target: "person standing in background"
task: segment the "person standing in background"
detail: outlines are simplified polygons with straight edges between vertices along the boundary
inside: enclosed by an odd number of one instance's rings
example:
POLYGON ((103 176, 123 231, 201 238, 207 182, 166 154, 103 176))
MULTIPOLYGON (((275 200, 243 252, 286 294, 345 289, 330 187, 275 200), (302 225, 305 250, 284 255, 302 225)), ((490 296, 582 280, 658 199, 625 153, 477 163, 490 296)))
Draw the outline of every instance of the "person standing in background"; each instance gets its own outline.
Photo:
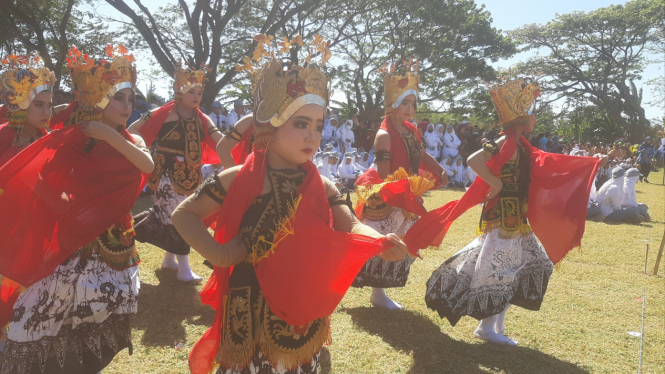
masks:
POLYGON ((228 122, 228 118, 222 112, 222 105, 219 101, 215 101, 212 105, 212 111, 209 116, 213 123, 222 133, 226 133, 229 129, 230 125, 228 122))

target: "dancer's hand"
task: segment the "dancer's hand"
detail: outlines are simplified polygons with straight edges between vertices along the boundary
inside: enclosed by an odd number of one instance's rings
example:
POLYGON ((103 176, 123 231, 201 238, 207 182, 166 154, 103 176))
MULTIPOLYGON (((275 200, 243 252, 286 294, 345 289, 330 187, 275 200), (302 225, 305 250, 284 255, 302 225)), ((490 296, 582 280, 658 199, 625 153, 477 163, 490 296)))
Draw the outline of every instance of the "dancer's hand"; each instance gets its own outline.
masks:
POLYGON ((247 248, 244 243, 241 235, 238 235, 232 239, 228 242, 222 246, 224 251, 228 252, 229 264, 231 265, 235 265, 242 262, 246 260, 248 255, 247 248))
POLYGON ((119 133, 109 126, 97 121, 88 121, 81 124, 81 129, 86 136, 92 138, 108 142, 109 143, 119 135, 119 133))
POLYGON ((395 246, 388 249, 380 254, 383 259, 387 261, 400 261, 408 254, 408 250, 406 245, 395 233, 391 233, 385 236, 390 243, 395 246))
POLYGON ((491 200, 497 196, 501 190, 503 186, 501 180, 497 178, 495 182, 494 180, 491 185, 490 183, 490 188, 491 188, 489 193, 485 200, 482 202, 484 203, 491 200))

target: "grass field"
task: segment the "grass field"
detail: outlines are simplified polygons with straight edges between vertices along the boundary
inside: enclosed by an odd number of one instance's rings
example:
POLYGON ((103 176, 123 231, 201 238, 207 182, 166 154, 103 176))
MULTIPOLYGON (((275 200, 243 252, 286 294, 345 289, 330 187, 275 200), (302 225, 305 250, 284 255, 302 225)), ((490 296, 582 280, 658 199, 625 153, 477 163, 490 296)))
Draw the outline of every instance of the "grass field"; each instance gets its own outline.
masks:
MULTIPOLYGON (((482 342, 471 337, 478 322, 470 317, 463 318, 454 329, 424 305, 425 284, 434 269, 473 239, 480 212, 480 207, 473 208, 454 223, 440 249, 423 251, 423 259, 413 263, 407 287, 388 291, 388 295, 405 306, 403 311, 384 311, 369 305, 369 289, 350 289, 333 316, 333 345, 323 348, 322 373, 612 373, 638 373, 639 339, 629 335, 628 331, 640 331, 646 241, 651 234, 648 268, 651 275, 665 226, 665 188, 661 183, 662 171, 651 175, 652 184, 638 183, 638 201, 648 203, 653 221, 639 225, 617 225, 588 222, 582 248, 571 253, 551 278, 542 309, 538 313, 512 307, 506 319, 507 335, 519 342, 519 347, 498 346, 482 342)), ((183 284, 175 280, 175 272, 159 269, 164 251, 141 243, 141 285, 138 314, 132 319, 134 353, 130 357, 125 349, 103 373, 188 373, 187 358, 192 346, 213 321, 213 309, 201 304, 198 296, 201 286, 183 284)), ((642 373, 665 373, 665 258, 658 276, 648 276, 646 283, 646 311, 642 373)), ((461 196, 459 191, 435 191, 424 197, 429 210, 461 196)), ((192 267, 201 275, 209 276, 211 271, 202 264, 202 258, 195 252, 191 257, 192 267)), ((139 211, 151 203, 145 199, 138 202, 135 210, 139 211)))

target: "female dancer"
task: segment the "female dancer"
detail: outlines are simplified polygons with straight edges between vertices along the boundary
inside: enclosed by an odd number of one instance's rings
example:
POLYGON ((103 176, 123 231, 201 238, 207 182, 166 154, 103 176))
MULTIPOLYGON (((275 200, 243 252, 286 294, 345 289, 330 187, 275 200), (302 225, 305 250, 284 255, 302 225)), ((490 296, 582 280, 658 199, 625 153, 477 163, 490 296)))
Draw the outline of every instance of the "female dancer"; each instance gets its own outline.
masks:
POLYGON ((218 164, 220 161, 215 151, 217 144, 222 138, 221 132, 199 108, 206 80, 207 69, 197 70, 180 66, 176 67, 174 89, 176 100, 150 112, 129 127, 130 133, 142 136, 149 148, 154 148, 152 155, 155 162, 155 170, 150 177, 149 188, 155 192, 154 203, 152 208, 135 216, 136 226, 136 240, 152 244, 167 251, 162 264, 163 269, 177 270, 177 279, 184 282, 201 281, 201 277, 192 272, 189 263, 190 248, 172 225, 171 214, 178 204, 195 191, 203 181, 201 171, 201 164, 218 164))
MULTIPOLYGON (((417 105, 419 76, 408 65, 405 75, 384 70, 385 108, 386 115, 376 136, 374 146, 375 154, 374 167, 369 169, 356 182, 356 186, 360 186, 367 190, 371 190, 373 185, 379 185, 400 169, 406 172, 404 176, 418 175, 420 169, 431 171, 438 183, 447 184, 447 177, 442 167, 422 146, 420 131, 409 121, 414 117, 417 105)), ((370 301, 373 305, 390 309, 398 309, 403 307, 389 298, 383 288, 404 287, 408 277, 411 265, 416 257, 407 257, 398 262, 388 262, 378 256, 369 260, 358 275, 352 286, 357 287, 372 286, 370 301)), ((402 237, 424 211, 421 205, 417 211, 387 204, 377 192, 364 199, 360 200, 356 212, 363 223, 382 233, 393 232, 402 237)))
POLYGON ((56 80, 53 72, 40 65, 38 56, 27 57, 12 55, 0 62, 5 69, 0 77, 0 82, 4 82, 0 88, 0 101, 3 105, 2 111, 8 112, 10 121, 0 127, 0 165, 5 163, 24 148, 38 139, 47 134, 45 127, 51 116, 52 102, 52 86, 56 80))
POLYGON ((95 61, 74 48, 69 56, 75 101, 50 122, 51 127, 59 129, 35 142, 0 168, 0 211, 11 213, 0 216, 0 273, 26 287, 14 304, 4 351, 0 356, 0 373, 95 373, 101 370, 123 349, 132 347, 130 316, 137 311, 136 299, 139 287, 137 255, 130 211, 154 164, 140 137, 130 135, 125 129, 125 124, 132 112, 136 74, 132 57, 121 44, 116 50, 107 46, 108 59, 95 61))
POLYGON ((329 180, 321 177, 310 160, 319 147, 329 92, 329 80, 316 65, 303 68, 273 59, 261 69, 254 104, 254 149, 243 165, 228 169, 206 181, 199 191, 185 200, 172 215, 174 223, 185 239, 208 260, 215 265, 215 273, 202 293, 203 299, 212 303, 217 309, 214 325, 195 346, 190 355, 190 369, 194 374, 207 373, 219 351, 221 362, 217 372, 227 374, 252 373, 319 373, 319 349, 330 341, 330 315, 366 259, 378 253, 388 260, 400 260, 406 253, 406 246, 392 233, 385 237, 356 220, 343 198, 329 180), (211 217, 217 218, 215 239, 210 235, 204 223, 211 217), (351 232, 368 236, 348 234, 338 231, 351 232))
POLYGON ((461 213, 485 200, 480 229, 482 235, 446 261, 433 273, 427 284, 426 303, 454 326, 462 316, 469 315, 482 321, 473 336, 498 344, 517 345, 514 341, 503 335, 505 331, 504 319, 509 306, 516 305, 531 310, 538 310, 543 300, 554 264, 575 246, 579 246, 583 234, 586 205, 596 169, 602 161, 594 158, 575 157, 545 153, 533 149, 521 135, 532 131, 536 121, 532 111, 540 91, 539 85, 529 79, 517 79, 492 88, 490 93, 504 129, 504 135, 495 143, 491 141, 469 157, 468 164, 479 177, 459 202, 448 203, 448 209, 453 211, 441 224, 446 230, 461 213), (536 235, 544 244, 538 244, 536 235))

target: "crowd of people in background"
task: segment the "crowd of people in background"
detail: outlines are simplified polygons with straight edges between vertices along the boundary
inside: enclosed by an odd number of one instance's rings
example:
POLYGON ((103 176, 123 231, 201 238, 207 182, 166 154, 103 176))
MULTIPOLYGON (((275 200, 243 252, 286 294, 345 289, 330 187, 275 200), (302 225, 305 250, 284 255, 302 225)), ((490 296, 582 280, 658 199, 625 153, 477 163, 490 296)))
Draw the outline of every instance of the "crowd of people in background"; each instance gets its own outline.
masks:
MULTIPOLYGON (((655 139, 647 136, 642 144, 631 144, 626 133, 619 136, 612 142, 578 142, 570 141, 556 133, 531 134, 531 145, 543 151, 578 156, 608 155, 609 163, 598 171, 593 193, 597 195, 604 184, 613 180, 612 175, 615 168, 624 170, 635 169, 621 182, 632 181, 649 183, 649 174, 665 162, 665 138, 659 130, 655 139)), ((342 119, 337 111, 332 111, 326 118, 320 150, 313 159, 321 174, 337 182, 341 188, 353 190, 353 182, 374 162, 374 140, 382 119, 371 121, 359 121, 355 115, 348 119, 342 119)), ((448 176, 448 185, 439 187, 463 189, 467 188, 474 182, 476 175, 466 162, 469 155, 481 148, 482 143, 499 138, 499 131, 490 127, 486 128, 463 121, 456 123, 432 123, 427 118, 416 124, 422 135, 423 148, 443 166, 448 176)), ((252 112, 250 105, 239 99, 228 103, 230 111, 219 101, 215 101, 205 112, 223 133, 229 132, 241 117, 252 112)), ((128 121, 128 125, 140 118, 145 112, 163 106, 164 100, 155 95, 147 100, 139 96, 136 101, 134 112, 128 121)), ((54 93, 54 105, 69 103, 72 99, 72 94, 60 89, 54 93)), ((220 170, 222 165, 204 165, 206 175, 220 170)), ((593 195, 589 205, 600 205, 593 195)), ((606 203, 605 216, 611 216, 606 203)), ((630 220, 639 221, 634 214, 630 220)), ((596 220, 601 219, 599 214, 594 216, 596 220)), ((620 209, 616 203, 613 210, 620 209)), ((646 220, 648 214, 640 216, 646 220)))

